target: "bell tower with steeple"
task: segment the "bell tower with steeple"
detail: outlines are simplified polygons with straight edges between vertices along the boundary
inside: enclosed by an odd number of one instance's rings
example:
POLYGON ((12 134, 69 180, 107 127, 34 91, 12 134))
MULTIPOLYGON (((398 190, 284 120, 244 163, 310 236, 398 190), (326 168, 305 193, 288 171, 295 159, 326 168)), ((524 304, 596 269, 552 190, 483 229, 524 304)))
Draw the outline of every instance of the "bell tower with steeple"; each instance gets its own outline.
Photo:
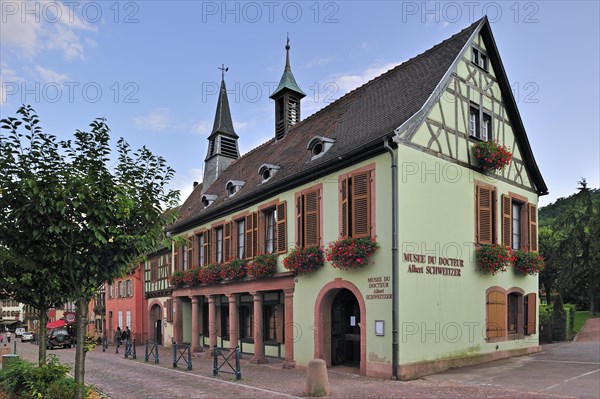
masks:
POLYGON ((286 46, 286 63, 284 71, 278 86, 270 97, 275 101, 275 133, 277 141, 283 139, 291 127, 295 124, 300 121, 301 115, 300 111, 301 109, 300 102, 302 98, 306 96, 304 92, 298 86, 291 70, 289 54, 290 46, 290 41, 288 35, 286 46))
POLYGON ((229 70, 223 66, 219 68, 222 72, 222 78, 214 122, 212 132, 208 138, 209 144, 205 162, 202 193, 204 193, 217 179, 224 170, 235 160, 239 158, 238 135, 235 133, 231 116, 224 78, 224 73, 229 70))

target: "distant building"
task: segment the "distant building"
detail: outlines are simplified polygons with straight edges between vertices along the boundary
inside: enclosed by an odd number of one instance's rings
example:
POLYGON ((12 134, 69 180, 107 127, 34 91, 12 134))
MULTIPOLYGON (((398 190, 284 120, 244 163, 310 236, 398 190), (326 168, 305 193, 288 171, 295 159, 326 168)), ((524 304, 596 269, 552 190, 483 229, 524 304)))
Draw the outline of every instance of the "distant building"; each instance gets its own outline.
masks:
POLYGON ((137 265, 130 270, 125 277, 118 278, 106 285, 105 315, 106 319, 106 331, 108 338, 112 340, 118 326, 123 330, 129 325, 133 337, 139 342, 143 342, 147 337, 147 313, 146 315, 147 302, 143 294, 143 282, 142 270, 141 266, 137 265))

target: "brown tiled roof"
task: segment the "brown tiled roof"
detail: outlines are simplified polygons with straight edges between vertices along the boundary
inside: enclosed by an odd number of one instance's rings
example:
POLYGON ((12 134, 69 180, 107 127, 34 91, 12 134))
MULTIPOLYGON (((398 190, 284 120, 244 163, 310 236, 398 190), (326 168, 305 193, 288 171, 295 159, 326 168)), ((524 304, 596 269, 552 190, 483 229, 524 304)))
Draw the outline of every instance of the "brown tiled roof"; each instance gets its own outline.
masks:
POLYGON ((344 163, 351 155, 376 143, 383 153, 383 138, 419 111, 445 74, 481 21, 477 21, 460 32, 423 53, 401 64, 349 93, 291 128, 284 139, 278 141, 274 138, 247 153, 230 165, 205 193, 219 196, 217 200, 204 210, 201 205, 200 189, 196 188, 182 206, 179 220, 170 229, 175 233, 235 211, 260 196, 270 196, 289 188, 291 184, 302 184, 301 177, 310 175, 313 180, 330 167, 344 167, 344 163), (311 154, 306 148, 308 143, 315 135, 334 139, 335 143, 323 157, 311 161, 311 154), (262 164, 278 165, 280 169, 269 181, 262 183, 258 171, 262 164), (229 180, 245 181, 245 186, 230 199, 225 188, 229 180))

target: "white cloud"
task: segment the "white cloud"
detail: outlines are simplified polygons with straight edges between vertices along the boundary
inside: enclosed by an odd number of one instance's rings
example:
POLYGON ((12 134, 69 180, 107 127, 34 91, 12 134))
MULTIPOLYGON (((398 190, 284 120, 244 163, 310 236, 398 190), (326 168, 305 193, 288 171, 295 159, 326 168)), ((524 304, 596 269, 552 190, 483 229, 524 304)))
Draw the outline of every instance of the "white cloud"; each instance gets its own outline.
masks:
POLYGON ((63 74, 37 65, 36 64, 35 69, 38 74, 43 82, 48 83, 62 83, 68 80, 69 76, 67 74, 63 74))
POLYGON ((250 122, 237 121, 233 121, 234 129, 237 131, 243 130, 250 126, 250 122))
POLYGON ((202 182, 203 176, 203 169, 199 168, 193 168, 181 173, 177 173, 174 178, 170 183, 169 188, 180 191, 180 203, 183 203, 189 196, 193 190, 193 182, 202 182))
POLYGON ((18 55, 29 59, 35 58, 40 52, 45 51, 59 50, 67 60, 84 59, 84 47, 80 35, 81 31, 93 32, 98 29, 90 23, 79 18, 77 14, 79 10, 70 8, 57 1, 44 0, 33 2, 6 2, 2 8, 2 35, 0 35, 0 43, 4 49, 16 49, 18 55))
POLYGON ((0 105, 9 105, 9 100, 8 95, 16 90, 17 92, 20 90, 15 88, 15 84, 16 85, 24 81, 24 79, 18 75, 15 71, 9 68, 8 64, 3 60, 0 64, 0 105))
POLYGON ((180 128, 182 126, 178 123, 173 121, 169 114, 170 114, 170 108, 156 108, 146 115, 139 116, 133 117, 133 122, 135 127, 141 129, 147 129, 160 132, 170 129, 171 130, 180 128))
POLYGON ((316 67, 319 67, 324 66, 330 63, 334 59, 325 57, 315 56, 304 65, 304 68, 309 69, 316 67))
POLYGON ((192 126, 191 132, 195 134, 203 135, 207 135, 211 130, 212 129, 212 125, 210 121, 206 120, 202 120, 197 122, 192 126))
POLYGON ((393 62, 378 66, 372 66, 363 71, 356 74, 334 75, 332 81, 338 89, 338 92, 342 95, 362 85, 388 71, 401 63, 402 62, 393 62))

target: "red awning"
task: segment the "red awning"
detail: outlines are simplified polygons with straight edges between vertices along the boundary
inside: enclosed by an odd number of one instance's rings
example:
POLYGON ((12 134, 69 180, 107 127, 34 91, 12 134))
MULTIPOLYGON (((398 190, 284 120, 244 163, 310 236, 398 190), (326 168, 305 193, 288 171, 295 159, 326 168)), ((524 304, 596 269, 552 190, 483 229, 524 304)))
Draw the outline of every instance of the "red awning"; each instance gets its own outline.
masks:
POLYGON ((56 321, 47 323, 46 327, 48 328, 46 329, 52 329, 62 327, 64 327, 66 324, 65 320, 61 319, 56 321))

